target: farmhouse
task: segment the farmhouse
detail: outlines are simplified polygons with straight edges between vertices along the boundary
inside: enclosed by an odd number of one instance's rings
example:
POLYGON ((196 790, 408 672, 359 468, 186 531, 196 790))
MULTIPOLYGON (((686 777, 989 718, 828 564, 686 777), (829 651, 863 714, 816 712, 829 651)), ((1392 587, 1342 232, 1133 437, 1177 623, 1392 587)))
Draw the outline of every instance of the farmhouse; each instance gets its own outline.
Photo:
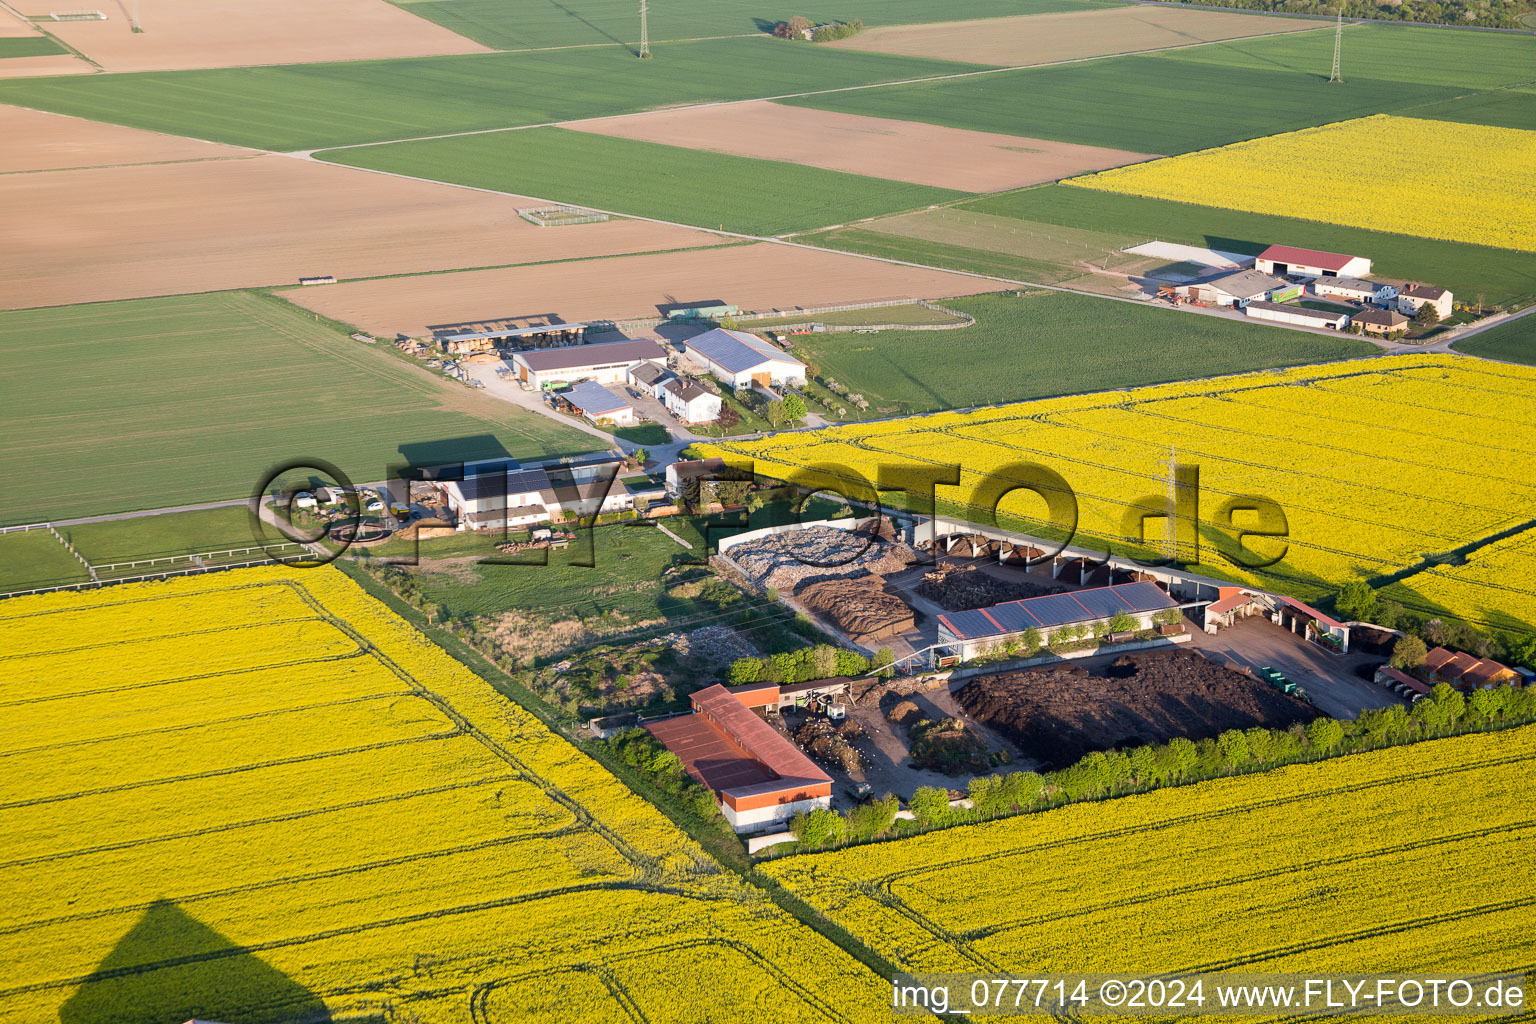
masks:
POLYGON ((1340 330, 1346 327, 1350 321, 1350 313, 1311 309, 1298 305, 1255 300, 1250 302, 1244 307, 1247 315, 1253 318, 1299 326, 1340 330))
POLYGON ((1411 319, 1396 310, 1376 309, 1369 309, 1353 315, 1352 322, 1360 326, 1365 334, 1388 335, 1406 330, 1411 319))
POLYGON ((1179 288, 1192 301, 1241 308, 1247 305, 1250 301, 1271 299, 1275 294, 1287 291, 1294 286, 1283 280, 1255 270, 1243 270, 1179 288))
POLYGON ((1517 681, 1519 677, 1515 671, 1495 661, 1484 659, 1462 652, 1453 652, 1441 646, 1428 651, 1422 670, 1426 678, 1432 682, 1444 682, 1463 690, 1490 688, 1517 681))
POLYGON ((750 333, 717 328, 685 341, 685 353, 704 370, 732 387, 766 386, 771 382, 804 384, 806 377, 806 365, 750 333))
POLYGON ((719 418, 722 403, 720 398, 694 382, 674 378, 661 385, 659 396, 665 407, 683 423, 688 424, 712 422, 719 418))
POLYGON ((1121 614, 1129 616, 1137 630, 1151 628, 1153 616, 1158 612, 1179 607, 1177 603, 1154 582, 1135 582, 1017 600, 978 609, 941 614, 937 617, 939 643, 949 655, 968 660, 1000 643, 1022 636, 1028 630, 1036 630, 1043 638, 1063 627, 1092 628, 1100 626, 1121 614))
MULTIPOLYGON (((688 773, 713 792, 726 819, 737 832, 753 831, 779 824, 802 811, 831 807, 831 779, 802 752, 749 708, 747 700, 764 707, 753 689, 737 695, 718 683, 691 695, 692 713, 648 724, 647 731, 682 760, 688 773)), ((773 687, 772 696, 777 700, 777 687, 773 687)))
POLYGON ((1398 311, 1410 316, 1416 315, 1421 308, 1426 305, 1432 306, 1442 320, 1450 316, 1453 311, 1453 295, 1449 290, 1432 286, 1411 284, 1399 293, 1396 302, 1398 311))
POLYGON ((1287 246, 1271 245, 1256 258, 1256 269, 1263 273, 1279 276, 1290 275, 1315 278, 1330 277, 1363 277, 1371 272, 1371 260, 1367 258, 1287 246))
POLYGON ((618 425, 630 425, 636 422, 635 410, 625 401, 608 388, 592 380, 579 382, 566 391, 559 393, 559 398, 571 405, 581 416, 594 423, 605 421, 618 425))
POLYGON ((1372 302, 1384 304, 1397 296, 1397 290, 1394 286, 1350 277, 1335 277, 1333 278, 1319 278, 1312 282, 1312 290, 1316 296, 1342 298, 1363 303, 1372 302))
POLYGON ((656 342, 646 339, 637 339, 617 342, 518 352, 510 360, 518 380, 536 389, 544 389, 559 383, 593 380, 600 384, 624 383, 633 367, 646 362, 663 366, 667 355, 656 342))
POLYGON ((551 519, 550 504, 553 498, 553 486, 544 469, 534 467, 525 469, 514 468, 476 473, 459 480, 439 481, 434 485, 457 518, 458 529, 482 531, 515 529, 551 519))

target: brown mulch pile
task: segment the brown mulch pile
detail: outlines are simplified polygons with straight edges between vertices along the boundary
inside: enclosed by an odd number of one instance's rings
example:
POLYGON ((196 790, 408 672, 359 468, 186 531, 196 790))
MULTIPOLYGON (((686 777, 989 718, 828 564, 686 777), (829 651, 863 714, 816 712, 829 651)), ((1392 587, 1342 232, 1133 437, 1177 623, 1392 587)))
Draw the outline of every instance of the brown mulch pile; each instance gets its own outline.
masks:
POLYGON ((1049 583, 1031 583, 1000 580, 975 567, 941 564, 925 574, 916 591, 920 595, 951 611, 974 609, 1018 599, 1062 592, 1065 588, 1049 583))
POLYGON ((915 629, 914 613, 898 596, 886 590, 884 578, 874 573, 850 578, 809 581, 796 589, 794 596, 807 610, 834 626, 856 643, 864 644, 915 629))
POLYGON ((1266 682, 1214 664, 1194 652, 1180 651, 1124 655, 1097 676, 1078 666, 1067 664, 975 677, 957 692, 957 700, 971 715, 1016 743, 1024 754, 1052 770, 1068 766, 1090 751, 1164 742, 1177 736, 1198 740, 1234 728, 1279 728, 1317 718, 1319 711, 1276 690, 1266 682))
POLYGON ((862 730, 850 717, 836 724, 820 716, 809 717, 796 728, 793 734, 794 741, 820 764, 851 772, 860 771, 864 768, 863 758, 849 741, 862 735, 862 730))

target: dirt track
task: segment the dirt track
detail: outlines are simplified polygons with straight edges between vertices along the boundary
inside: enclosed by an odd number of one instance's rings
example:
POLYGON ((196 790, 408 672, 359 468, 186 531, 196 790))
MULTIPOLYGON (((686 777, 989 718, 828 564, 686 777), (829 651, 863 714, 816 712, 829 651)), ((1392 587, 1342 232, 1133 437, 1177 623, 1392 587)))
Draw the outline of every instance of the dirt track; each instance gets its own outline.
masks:
POLYGON ((1022 752, 1052 769, 1065 767, 1092 750, 1165 742, 1175 737, 1202 739, 1232 728, 1280 727, 1317 717, 1317 711, 1246 675, 1215 665, 1191 651, 1130 653, 1096 675, 1069 663, 1047 667, 975 677, 955 692, 959 703, 972 715, 1018 744, 1022 752))
MULTIPOLYGON (((509 317, 534 312, 556 314, 568 321, 656 317, 659 303, 719 298, 747 310, 765 311, 893 298, 935 298, 999 290, 997 283, 955 274, 892 265, 836 253, 764 243, 729 248, 639 255, 620 258, 361 282, 284 292, 284 297, 323 314, 376 333, 423 335, 428 325, 482 318, 509 317)), ((547 231, 582 230, 558 227, 547 231)))
MULTIPOLYGON (((132 33, 123 5, 101 5, 109 20, 50 23, 49 30, 110 71, 142 71, 336 61, 489 52, 487 48, 381 0, 153 0, 142 4, 140 17, 143 33, 132 33)), ((12 3, 26 15, 46 14, 59 6, 39 0, 12 3)))
MULTIPOLYGON (((684 247, 712 242, 715 237, 689 229, 625 220, 552 228, 535 227, 517 216, 516 209, 532 201, 272 155, 245 158, 0 175, 0 276, 4 308, 14 308, 297 282, 300 276, 332 274, 345 278, 561 259, 684 247)), ((384 292, 400 286, 387 280, 384 292)))
POLYGON ((0 106, 0 135, 9 143, 0 153, 0 173, 253 156, 255 151, 13 106, 0 106))
POLYGON ((1021 66, 1094 56, 1135 52, 1225 39, 1319 29, 1320 22, 1258 15, 1148 7, 1125 7, 1077 12, 1040 14, 932 24, 880 27, 846 40, 822 45, 849 49, 1004 66, 1021 66))
POLYGON ((921 123, 788 106, 762 101, 715 106, 706 106, 573 123, 565 126, 580 131, 763 159, 785 161, 853 173, 972 192, 998 191, 1066 177, 1091 169, 1115 167, 1147 159, 1146 155, 1111 149, 957 129, 921 123))

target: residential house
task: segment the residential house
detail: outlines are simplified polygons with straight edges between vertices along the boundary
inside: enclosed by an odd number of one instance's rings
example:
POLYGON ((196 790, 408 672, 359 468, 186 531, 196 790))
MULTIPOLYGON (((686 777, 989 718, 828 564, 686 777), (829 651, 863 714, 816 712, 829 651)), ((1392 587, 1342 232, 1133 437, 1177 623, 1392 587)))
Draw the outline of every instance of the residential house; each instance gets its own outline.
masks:
POLYGON ((1351 300, 1363 304, 1367 303, 1386 304, 1397 297, 1397 288, 1389 284, 1348 277, 1319 277, 1311 283, 1312 291, 1320 298, 1331 298, 1351 300))
POLYGON ((1454 307, 1452 291, 1428 285, 1410 284, 1399 293, 1396 299, 1396 304, 1398 311, 1409 316, 1416 316, 1419 310, 1426 305, 1433 306, 1442 321, 1452 315, 1454 307))
POLYGON ((1350 322, 1360 326, 1364 333, 1383 336, 1405 331, 1410 323, 1410 318, 1395 310, 1379 309, 1369 309, 1353 315, 1350 322))
POLYGON ((661 385, 659 396, 664 406, 683 423, 690 424, 713 422, 719 418, 722 405, 720 397, 706 390, 697 383, 674 378, 661 385))

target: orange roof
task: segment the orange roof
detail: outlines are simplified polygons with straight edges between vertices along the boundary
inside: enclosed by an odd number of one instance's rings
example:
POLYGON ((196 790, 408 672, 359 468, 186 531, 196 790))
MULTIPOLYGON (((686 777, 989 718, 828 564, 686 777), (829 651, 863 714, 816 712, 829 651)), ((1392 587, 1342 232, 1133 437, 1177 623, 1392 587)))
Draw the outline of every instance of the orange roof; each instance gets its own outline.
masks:
POLYGON ((1340 271, 1356 257, 1348 255, 1281 245, 1271 245, 1260 254, 1257 259, 1307 266, 1313 266, 1328 270, 1340 271))
POLYGON ((1419 693, 1428 695, 1432 692, 1425 683, 1412 677, 1401 671, 1390 666, 1384 665, 1377 669, 1378 675, 1384 676, 1419 693))
POLYGON ((1502 676, 1513 675, 1513 670, 1495 661, 1485 659, 1479 661, 1462 675, 1461 682, 1466 685, 1473 687, 1482 687, 1496 684, 1502 676))
MULTIPOLYGON (((1207 614, 1222 614, 1251 603, 1254 599, 1252 595, 1240 591, 1223 596, 1206 609, 1207 614)), ((1224 590, 1229 588, 1220 588, 1224 590)))
POLYGON ((1436 674, 1448 682, 1455 682, 1459 680, 1479 663, 1479 659, 1463 652, 1457 652, 1436 670, 1436 674))
POLYGON ((1451 660, 1455 657, 1455 653, 1442 647, 1436 647, 1427 652, 1424 664, 1426 671, 1432 672, 1451 660))

